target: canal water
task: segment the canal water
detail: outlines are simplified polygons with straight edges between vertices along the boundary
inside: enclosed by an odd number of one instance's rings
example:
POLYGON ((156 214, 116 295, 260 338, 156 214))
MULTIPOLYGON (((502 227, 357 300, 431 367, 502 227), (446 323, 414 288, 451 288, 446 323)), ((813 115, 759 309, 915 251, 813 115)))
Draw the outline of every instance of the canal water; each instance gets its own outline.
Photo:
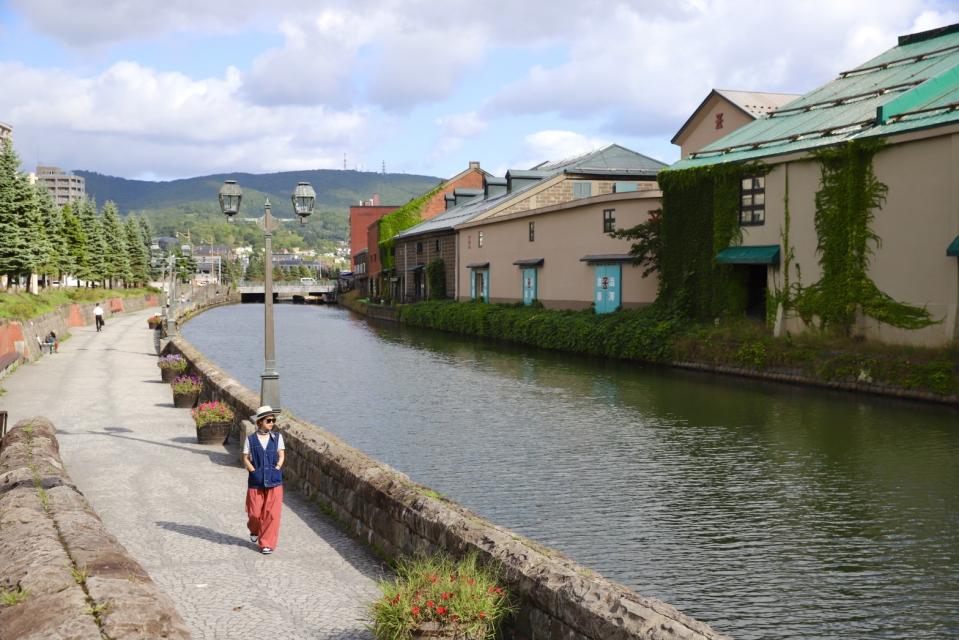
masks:
MULTIPOLYGON (((948 409, 551 353, 368 321, 336 307, 277 305, 277 358, 284 407, 493 521, 560 550, 582 564, 645 595, 658 597, 735 638, 959 638, 959 412, 948 409)), ((262 305, 240 305, 210 310, 186 324, 183 335, 229 374, 257 391, 262 364, 262 305)))

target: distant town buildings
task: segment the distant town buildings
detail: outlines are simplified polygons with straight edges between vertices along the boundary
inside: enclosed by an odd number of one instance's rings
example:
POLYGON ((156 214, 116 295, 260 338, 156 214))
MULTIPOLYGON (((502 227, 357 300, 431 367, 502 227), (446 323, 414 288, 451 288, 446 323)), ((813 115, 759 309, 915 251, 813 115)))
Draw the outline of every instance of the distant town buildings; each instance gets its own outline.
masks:
POLYGON ((12 126, 2 122, 0 122, 0 140, 7 139, 12 139, 12 126))
POLYGON ((85 178, 68 173, 57 167, 37 165, 34 182, 45 185, 58 206, 81 200, 85 197, 85 178))

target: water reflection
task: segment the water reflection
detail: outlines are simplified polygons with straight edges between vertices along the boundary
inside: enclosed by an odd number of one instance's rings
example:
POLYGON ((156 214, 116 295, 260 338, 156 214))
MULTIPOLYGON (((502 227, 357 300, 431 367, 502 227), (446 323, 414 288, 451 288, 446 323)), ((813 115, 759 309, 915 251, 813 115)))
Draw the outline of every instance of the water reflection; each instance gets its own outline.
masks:
MULTIPOLYGON (((364 321, 336 308, 277 306, 278 358, 284 402, 289 409, 494 521, 561 550, 582 563, 645 594, 659 597, 734 637, 936 638, 959 634, 959 539, 959 435, 956 411, 565 355, 364 321)), ((257 388, 261 365, 262 306, 249 305, 211 310, 189 323, 183 332, 195 345, 251 388, 257 388)))

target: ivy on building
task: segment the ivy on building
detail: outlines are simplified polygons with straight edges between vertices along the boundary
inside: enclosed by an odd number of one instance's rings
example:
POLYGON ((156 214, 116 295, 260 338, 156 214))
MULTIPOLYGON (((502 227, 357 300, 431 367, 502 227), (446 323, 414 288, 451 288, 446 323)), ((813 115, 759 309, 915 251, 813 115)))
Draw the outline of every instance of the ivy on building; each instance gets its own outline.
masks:
POLYGON ((803 320, 808 323, 817 319, 821 328, 832 328, 848 335, 856 321, 857 309, 863 314, 889 325, 906 329, 919 329, 935 323, 926 309, 899 302, 880 290, 867 273, 874 247, 881 246, 881 239, 872 229, 875 211, 882 208, 889 188, 876 177, 873 168, 873 158, 885 145, 884 140, 855 140, 839 146, 818 150, 813 155, 821 164, 820 188, 815 197, 815 225, 818 241, 817 249, 822 276, 819 281, 799 291, 795 303, 803 320))
POLYGON ((664 303, 691 318, 703 319, 741 313, 745 310, 747 298, 745 275, 742 271, 715 262, 716 254, 727 247, 740 243, 742 238, 739 222, 741 180, 748 176, 765 175, 769 169, 764 165, 753 163, 721 164, 660 172, 658 179, 663 195, 662 218, 659 245, 659 297, 664 303))
POLYGON ((411 200, 404 205, 384 216, 379 221, 379 251, 383 270, 389 270, 393 268, 395 263, 393 252, 395 245, 395 235, 419 223, 422 219, 422 212, 429 200, 439 192, 442 185, 440 185, 417 198, 411 200))
POLYGON ((446 298, 446 277, 445 264, 442 259, 437 259, 426 265, 426 272, 428 288, 428 296, 430 300, 440 300, 446 298))

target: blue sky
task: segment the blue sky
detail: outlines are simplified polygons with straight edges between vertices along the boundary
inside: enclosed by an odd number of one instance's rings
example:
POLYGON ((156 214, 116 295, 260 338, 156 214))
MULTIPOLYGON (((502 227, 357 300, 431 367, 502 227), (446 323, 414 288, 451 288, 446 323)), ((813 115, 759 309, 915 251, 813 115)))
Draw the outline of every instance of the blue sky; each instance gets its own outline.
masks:
POLYGON ((168 179, 234 171, 258 172, 344 167, 378 172, 385 161, 387 170, 449 177, 475 159, 493 173, 557 159, 615 142, 668 163, 678 159, 678 149, 668 141, 711 88, 805 93, 894 45, 898 35, 959 22, 959 2, 904 0, 876 5, 875 0, 779 2, 688 0, 676 2, 641 0, 531 0, 525 2, 444 0, 208 0, 199 4, 189 0, 0 0, 0 120, 13 126, 15 146, 27 171, 38 162, 132 178, 168 179))

